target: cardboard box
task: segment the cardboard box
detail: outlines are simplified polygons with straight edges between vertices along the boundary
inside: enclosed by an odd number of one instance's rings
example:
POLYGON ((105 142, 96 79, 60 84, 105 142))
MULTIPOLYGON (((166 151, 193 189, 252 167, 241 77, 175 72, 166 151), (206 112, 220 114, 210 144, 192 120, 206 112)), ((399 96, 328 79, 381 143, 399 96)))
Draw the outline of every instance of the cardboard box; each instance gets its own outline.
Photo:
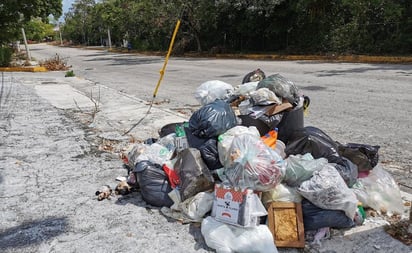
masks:
POLYGON ((258 225, 260 220, 259 217, 267 214, 265 209, 258 196, 249 189, 236 189, 231 187, 227 187, 219 184, 215 184, 214 199, 212 212, 212 216, 217 220, 228 224, 246 227, 253 227, 258 225))

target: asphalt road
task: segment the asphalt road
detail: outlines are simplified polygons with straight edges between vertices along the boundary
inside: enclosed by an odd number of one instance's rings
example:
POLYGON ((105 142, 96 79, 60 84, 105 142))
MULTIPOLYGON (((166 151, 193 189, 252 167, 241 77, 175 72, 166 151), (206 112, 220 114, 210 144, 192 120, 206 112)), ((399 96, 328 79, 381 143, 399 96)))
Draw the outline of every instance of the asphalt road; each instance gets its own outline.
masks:
MULTIPOLYGON (((113 141, 145 112, 149 106, 141 101, 151 99, 163 58, 137 55, 113 54, 102 51, 52 47, 45 45, 31 45, 32 55, 40 60, 49 58, 57 53, 68 60, 78 78, 64 78, 65 71, 41 73, 2 73, 0 111, 0 241, 0 252, 177 252, 215 252, 206 245, 198 224, 182 224, 161 214, 160 210, 147 205, 138 192, 123 196, 112 196, 111 200, 98 201, 94 193, 103 185, 116 186, 116 176, 125 176, 126 172, 116 151, 124 144, 130 144, 129 136, 122 136, 121 142, 113 141), (93 91, 93 98, 99 97, 99 109, 94 118, 90 115, 95 105, 88 95, 93 91)), ((132 132, 134 137, 143 138, 153 136, 164 123, 184 119, 172 108, 185 107, 192 110, 199 106, 192 93, 204 80, 219 79, 236 86, 248 71, 260 67, 268 74, 279 73, 295 82, 303 93, 311 97, 310 113, 305 117, 305 125, 317 126, 339 141, 381 145, 381 161, 384 168, 391 170, 397 181, 404 185, 411 183, 410 116, 410 101, 411 65, 327 64, 316 62, 289 62, 171 58, 164 81, 160 88, 156 104, 143 122, 132 132)), ((320 248, 313 248, 308 237, 305 249, 279 248, 280 253, 313 252, 411 252, 411 247, 392 238, 382 227, 387 222, 380 217, 369 217, 364 225, 348 230, 333 230, 331 239, 322 241, 320 248)))
MULTIPOLYGON (((292 81, 299 87, 300 91, 311 98, 309 114, 305 116, 305 124, 320 128, 337 141, 344 143, 361 143, 381 146, 380 153, 380 160, 387 170, 391 171, 403 190, 411 192, 412 182, 412 136, 411 132, 412 118, 412 65, 400 64, 327 63, 314 61, 267 61, 205 58, 183 58, 171 57, 168 63, 165 74, 156 98, 161 107, 172 109, 188 108, 194 110, 199 106, 193 95, 197 87, 202 83, 209 80, 220 80, 236 86, 240 84, 245 74, 257 68, 261 69, 268 75, 278 73, 292 81)), ((104 50, 98 50, 50 46, 44 44, 30 45, 32 56, 38 60, 49 59, 57 54, 65 59, 76 75, 144 100, 151 100, 160 75, 159 72, 164 63, 164 57, 119 53, 111 53, 104 50)), ((83 88, 83 93, 91 92, 83 88)))

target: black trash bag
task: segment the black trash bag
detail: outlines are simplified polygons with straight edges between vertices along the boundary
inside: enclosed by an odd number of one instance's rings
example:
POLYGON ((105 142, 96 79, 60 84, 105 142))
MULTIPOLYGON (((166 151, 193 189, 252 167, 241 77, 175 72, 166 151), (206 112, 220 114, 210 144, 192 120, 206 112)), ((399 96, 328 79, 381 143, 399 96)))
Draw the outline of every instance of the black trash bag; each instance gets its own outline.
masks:
POLYGON ((198 149, 208 141, 209 139, 202 138, 195 136, 192 132, 190 128, 186 127, 184 129, 188 143, 189 147, 198 149))
POLYGON ((204 163, 199 150, 194 148, 185 149, 179 153, 176 163, 174 165, 174 170, 178 175, 180 179, 179 190, 180 190, 181 202, 195 195, 200 192, 212 190, 214 186, 214 179, 205 163, 204 163))
POLYGON ((260 81, 264 79, 266 77, 264 72, 260 69, 259 68, 255 70, 250 72, 244 76, 243 81, 242 79, 242 84, 250 82, 260 81))
POLYGON ((344 180, 348 187, 352 187, 357 181, 358 176, 359 174, 357 165, 353 163, 348 159, 344 157, 341 157, 342 161, 342 162, 338 164, 334 164, 336 169, 344 180))
POLYGON ((217 136, 225 132, 229 129, 234 127, 238 124, 236 115, 232 109, 229 104, 222 100, 216 100, 213 102, 205 105, 198 110, 193 113, 189 120, 189 128, 192 133, 197 137, 209 139, 217 136))
POLYGON ((147 139, 142 143, 150 145, 156 143, 158 139, 154 138, 149 138, 147 139))
POLYGON ((348 228, 353 227, 356 225, 354 221, 347 216, 344 211, 340 210, 333 210, 323 209, 318 207, 306 199, 303 199, 301 203, 303 216, 304 228, 305 231, 312 230, 316 230, 320 228, 326 227, 337 228, 348 228))
POLYGON ((214 170, 222 168, 223 166, 220 162, 219 158, 218 149, 218 143, 216 139, 210 139, 198 148, 204 161, 209 169, 210 170, 214 170))
POLYGON ((299 103, 299 99, 298 90, 297 86, 291 81, 287 79, 279 74, 275 74, 267 77, 259 82, 256 88, 256 90, 262 88, 267 88, 276 94, 277 96, 288 100, 288 102, 295 106, 299 103))
POLYGON ((173 203, 168 194, 172 189, 164 172, 161 165, 153 163, 147 160, 145 160, 137 163, 133 172, 135 173, 138 185, 140 186, 140 190, 143 200, 147 202, 148 204, 159 207, 164 207, 162 206, 170 207, 173 203))
POLYGON ((336 168, 348 186, 351 187, 356 182, 358 175, 358 170, 357 166, 348 160, 340 156, 338 152, 338 144, 324 132, 318 128, 309 126, 293 132, 289 135, 289 140, 286 145, 285 152, 288 155, 304 154, 309 153, 316 159, 323 157, 327 159, 329 163, 333 163, 337 164, 336 168))
POLYGON ((358 166, 358 171, 369 171, 373 169, 377 165, 379 161, 379 155, 378 153, 380 146, 373 146, 366 144, 346 143, 348 144, 338 144, 338 151, 341 156, 345 157, 358 166))

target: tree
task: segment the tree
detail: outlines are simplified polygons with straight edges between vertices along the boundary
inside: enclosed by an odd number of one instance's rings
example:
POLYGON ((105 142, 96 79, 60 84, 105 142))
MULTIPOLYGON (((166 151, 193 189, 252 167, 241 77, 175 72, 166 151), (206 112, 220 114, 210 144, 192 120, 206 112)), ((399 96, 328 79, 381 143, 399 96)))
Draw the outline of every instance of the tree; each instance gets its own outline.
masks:
POLYGON ((0 44, 5 44, 3 43, 9 42, 19 37, 21 27, 28 22, 34 17, 40 17, 45 23, 48 19, 48 15, 52 15, 57 18, 61 16, 62 10, 62 0, 3 0, 0 4, 0 44))
POLYGON ((24 27, 26 36, 28 40, 40 41, 47 37, 53 37, 55 32, 53 30, 53 25, 51 24, 45 23, 39 18, 35 18, 33 19, 27 23, 26 23, 24 27))

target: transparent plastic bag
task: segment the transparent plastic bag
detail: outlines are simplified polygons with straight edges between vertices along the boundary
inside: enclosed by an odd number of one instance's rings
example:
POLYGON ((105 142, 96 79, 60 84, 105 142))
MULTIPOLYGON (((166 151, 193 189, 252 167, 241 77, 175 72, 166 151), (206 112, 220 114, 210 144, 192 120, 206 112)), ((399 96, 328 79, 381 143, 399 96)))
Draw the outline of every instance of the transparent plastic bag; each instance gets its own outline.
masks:
POLYGON ((388 172, 384 170, 380 164, 376 165, 366 178, 359 178, 357 183, 352 188, 355 194, 365 207, 370 207, 377 211, 390 214, 395 213, 402 214, 404 210, 403 204, 399 187, 392 176, 388 172))
POLYGON ((250 82, 239 85, 235 87, 234 92, 235 95, 239 95, 248 96, 251 92, 255 91, 258 84, 258 81, 253 81, 255 82, 250 82))
POLYGON ((348 187, 333 164, 328 163, 320 171, 315 171, 310 179, 303 182, 298 188, 298 192, 305 198, 315 205, 323 209, 340 210, 344 211, 349 218, 353 219, 357 210, 358 200, 352 190, 348 188, 348 187))
POLYGON ((302 200, 302 196, 297 192, 297 188, 288 186, 282 183, 278 185, 277 184, 276 188, 270 190, 262 193, 262 202, 266 205, 267 205, 271 202, 277 201, 282 202, 291 202, 300 203, 302 200))
MULTIPOLYGON (((171 159, 174 153, 174 145, 169 145, 166 147, 158 143, 148 144, 138 143, 128 152, 127 157, 128 161, 128 165, 133 169, 137 163, 144 160, 147 160, 157 164, 162 164, 171 159)), ((168 136, 167 140, 170 141, 168 136)), ((166 142, 166 138, 165 141, 166 142)))
POLYGON ((142 144, 144 145, 141 150, 140 154, 136 159, 137 162, 145 160, 147 160, 157 164, 163 164, 167 161, 171 159, 172 156, 174 151, 170 150, 166 147, 157 143, 154 143, 150 145, 146 144, 142 144))
POLYGON ((265 88, 267 88, 273 92, 279 97, 287 99, 289 103, 294 104, 296 104, 298 99, 298 89, 296 85, 291 81, 287 79, 279 74, 275 74, 267 77, 259 82, 256 89, 265 88))
POLYGON ((276 96, 276 94, 267 88, 261 88, 259 89, 254 91, 250 93, 250 96, 253 101, 255 105, 259 105, 282 104, 282 102, 280 98, 276 96))
POLYGON ((247 126, 235 126, 224 133, 218 136, 218 149, 219 159, 222 165, 225 161, 234 137, 238 135, 249 134, 259 137, 260 137, 260 133, 259 132, 255 126, 245 127, 247 126))
POLYGON ((233 93, 234 89, 232 85, 218 80, 211 80, 203 83, 199 86, 195 92, 195 97, 197 101, 203 105, 213 102, 217 99, 226 99, 230 97, 233 93))
POLYGON ((280 155, 276 153, 273 149, 264 144, 260 137, 249 134, 235 136, 234 138, 224 163, 225 174, 232 186, 243 188, 248 188, 259 191, 266 191, 275 188, 280 182, 282 177, 281 172, 284 171, 284 162, 280 155))

